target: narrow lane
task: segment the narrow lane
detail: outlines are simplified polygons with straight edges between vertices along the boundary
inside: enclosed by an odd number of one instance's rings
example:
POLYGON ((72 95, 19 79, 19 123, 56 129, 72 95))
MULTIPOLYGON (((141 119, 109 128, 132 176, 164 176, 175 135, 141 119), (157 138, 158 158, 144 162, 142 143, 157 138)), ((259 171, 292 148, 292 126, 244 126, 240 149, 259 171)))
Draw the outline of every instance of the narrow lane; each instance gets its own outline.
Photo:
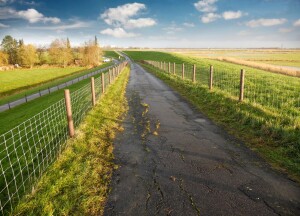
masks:
POLYGON ((114 174, 111 192, 105 210, 105 215, 300 215, 300 188, 298 184, 271 170, 269 166, 254 153, 214 124, 202 114, 194 109, 175 92, 158 79, 136 64, 132 63, 131 74, 127 90, 127 96, 129 104, 129 111, 124 124, 125 131, 116 139, 114 154, 119 167, 114 174))

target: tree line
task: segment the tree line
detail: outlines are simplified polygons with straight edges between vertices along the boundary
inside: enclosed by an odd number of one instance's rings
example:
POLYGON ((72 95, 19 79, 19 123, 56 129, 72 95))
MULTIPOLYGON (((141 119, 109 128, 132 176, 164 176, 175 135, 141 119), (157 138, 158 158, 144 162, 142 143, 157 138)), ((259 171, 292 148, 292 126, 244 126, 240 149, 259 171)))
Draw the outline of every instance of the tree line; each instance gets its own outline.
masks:
POLYGON ((19 66, 24 67, 31 68, 35 65, 42 65, 46 64, 59 66, 66 67, 75 64, 83 66, 96 66, 100 64, 102 56, 102 51, 98 43, 97 37, 95 35, 95 39, 85 42, 82 46, 76 47, 71 47, 70 39, 56 39, 52 41, 49 47, 43 46, 37 47, 31 44, 26 45, 22 39, 18 40, 9 35, 8 35, 3 38, 1 45, 0 52, 0 66, 11 65, 19 66))

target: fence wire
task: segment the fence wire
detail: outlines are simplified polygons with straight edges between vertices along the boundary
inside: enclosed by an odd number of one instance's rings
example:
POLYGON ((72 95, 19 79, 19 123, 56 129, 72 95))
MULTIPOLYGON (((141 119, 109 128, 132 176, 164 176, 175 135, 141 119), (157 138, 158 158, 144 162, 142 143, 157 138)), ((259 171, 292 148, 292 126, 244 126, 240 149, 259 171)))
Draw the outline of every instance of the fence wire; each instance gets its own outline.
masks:
MULTIPOLYGON (((292 119, 299 118, 300 114, 300 78, 290 76, 265 72, 257 70, 245 71, 244 94, 244 101, 256 105, 260 106, 267 110, 290 117, 292 119)), ((238 100, 240 93, 240 83, 241 71, 234 68, 226 68, 215 66, 213 69, 213 88, 225 96, 238 100)), ((195 83, 200 85, 205 88, 209 88, 210 72, 210 65, 196 65, 195 83)), ((183 64, 176 63, 170 63, 170 74, 182 78, 183 64)), ((194 65, 184 63, 184 80, 193 80, 193 75, 194 65)), ((156 70, 168 73, 168 69, 164 68, 162 62, 150 61, 143 61, 151 66, 156 70)))
MULTIPOLYGON (((14 206, 24 195, 32 190, 36 180, 40 178, 46 169, 53 163, 64 148, 68 138, 68 126, 67 122, 65 100, 62 99, 41 112, 0 136, 0 214, 5 215, 11 213, 14 206)), ((88 83, 70 94, 71 98, 72 111, 74 126, 77 127, 83 119, 86 114, 92 107, 91 83, 88 83)), ((101 75, 95 79, 95 93, 98 100, 102 93, 102 84, 101 75)), ((110 84, 108 72, 104 72, 105 84, 106 88, 110 84)), ((122 63, 118 66, 120 70, 124 68, 127 63, 122 63)))

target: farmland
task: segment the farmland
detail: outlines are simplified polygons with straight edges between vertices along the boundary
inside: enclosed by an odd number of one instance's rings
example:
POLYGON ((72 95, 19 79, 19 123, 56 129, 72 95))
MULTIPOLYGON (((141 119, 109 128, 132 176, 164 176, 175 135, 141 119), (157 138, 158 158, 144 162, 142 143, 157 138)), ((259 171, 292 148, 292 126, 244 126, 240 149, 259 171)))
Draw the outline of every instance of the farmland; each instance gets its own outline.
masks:
POLYGON ((125 53, 135 60, 150 60, 164 62, 176 62, 176 71, 179 76, 170 77, 165 74, 154 71, 160 71, 150 66, 144 65, 150 70, 180 92, 192 103, 217 123, 248 144, 251 148, 256 150, 261 153, 264 157, 278 168, 286 170, 293 176, 299 179, 300 173, 299 167, 300 125, 299 113, 300 101, 299 95, 300 89, 300 79, 293 77, 270 73, 249 67, 243 67, 246 71, 245 82, 245 101, 242 103, 238 103, 239 81, 241 66, 229 63, 217 61, 209 59, 201 59, 177 54, 157 52, 140 52, 128 51, 125 53), (208 91, 209 73, 209 66, 214 65, 214 90, 208 91), (192 64, 195 64, 198 72, 196 76, 197 85, 190 83, 192 75, 192 64), (181 68, 179 64, 184 62, 186 67, 185 72, 186 81, 179 80, 181 68))
POLYGON ((51 81, 55 79, 70 75, 79 72, 85 68, 79 67, 68 67, 66 68, 45 68, 23 69, 18 69, 6 71, 1 71, 0 74, 1 85, 0 90, 0 95, 2 96, 7 95, 19 90, 28 88, 32 86, 51 81))
POLYGON ((183 54, 189 56, 204 58, 212 58, 212 59, 220 57, 230 57, 238 59, 262 63, 264 63, 282 66, 287 66, 296 67, 300 68, 300 49, 290 49, 292 50, 286 49, 206 49, 184 50, 177 50, 172 50, 172 52, 183 54))

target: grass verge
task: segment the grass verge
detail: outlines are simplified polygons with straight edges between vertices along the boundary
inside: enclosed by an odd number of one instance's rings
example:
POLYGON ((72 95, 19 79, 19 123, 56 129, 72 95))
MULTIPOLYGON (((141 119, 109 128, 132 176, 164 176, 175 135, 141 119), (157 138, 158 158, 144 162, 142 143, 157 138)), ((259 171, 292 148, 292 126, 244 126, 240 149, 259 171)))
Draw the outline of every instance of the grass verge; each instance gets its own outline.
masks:
POLYGON ((231 98, 225 97, 221 92, 215 91, 211 91, 198 84, 194 84, 190 81, 181 79, 181 78, 161 72, 155 70, 147 65, 141 65, 144 67, 177 91, 200 111, 202 112, 232 135, 244 142, 253 150, 259 153, 275 168, 288 174, 293 179, 300 182, 300 128, 295 128, 285 127, 282 125, 278 124, 278 118, 260 108, 254 106, 249 103, 241 103, 231 98))
POLYGON ((87 116, 85 120, 76 132, 76 137, 69 141, 66 148, 56 161, 41 178, 33 192, 25 197, 14 210, 13 215, 99 215, 103 214, 105 201, 109 190, 109 184, 114 166, 113 159, 113 140, 117 131, 122 131, 121 123, 123 114, 127 111, 127 103, 125 95, 125 90, 129 74, 129 68, 126 69, 109 89, 96 106, 87 116))

